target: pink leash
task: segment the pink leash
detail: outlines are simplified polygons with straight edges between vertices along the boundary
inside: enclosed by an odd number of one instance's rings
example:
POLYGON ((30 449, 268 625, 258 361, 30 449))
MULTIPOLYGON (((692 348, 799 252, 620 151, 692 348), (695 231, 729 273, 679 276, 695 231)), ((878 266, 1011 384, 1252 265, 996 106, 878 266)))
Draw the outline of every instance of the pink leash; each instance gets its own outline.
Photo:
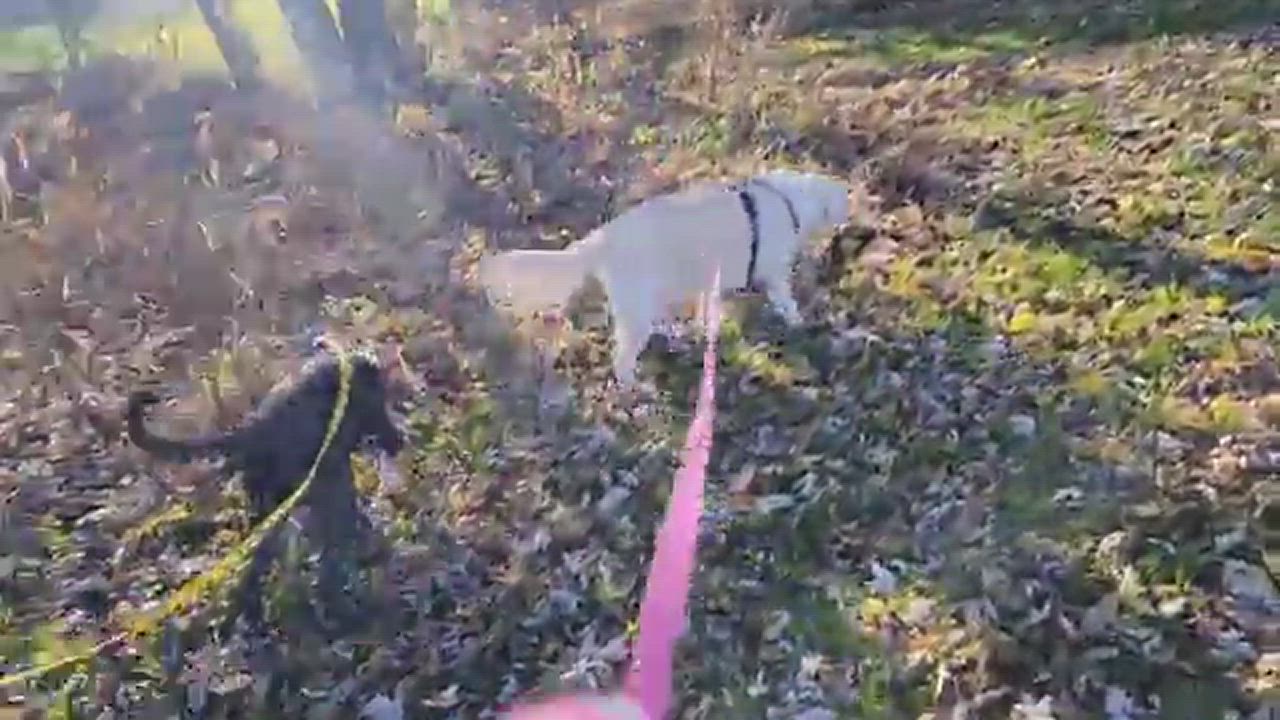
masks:
MULTIPOLYGON (((715 375, 720 314, 718 293, 710 291, 706 316, 706 347, 704 351, 703 370, 694 417, 686 438, 682 464, 675 477, 669 508, 655 540, 655 554, 639 613, 639 627, 634 660, 625 684, 626 692, 635 696, 649 717, 658 720, 665 718, 672 704, 673 666, 675 646, 685 627, 688 601, 696 558, 698 529, 702 510, 706 471, 712 442, 715 405, 715 375)), ((720 287, 718 274, 714 288, 720 287)))
MULTIPOLYGON (((718 291, 707 293, 706 336, 702 376, 693 419, 688 431, 668 510, 655 538, 655 554, 640 607, 633 663, 628 673, 621 696, 578 694, 557 697, 540 703, 518 707, 508 716, 509 720, 665 720, 673 704, 673 673, 675 646, 685 627, 689 594, 696 558, 698 529, 702 511, 706 471, 713 437, 715 375, 720 314, 718 291)), ((719 272, 712 288, 719 288, 719 272)))

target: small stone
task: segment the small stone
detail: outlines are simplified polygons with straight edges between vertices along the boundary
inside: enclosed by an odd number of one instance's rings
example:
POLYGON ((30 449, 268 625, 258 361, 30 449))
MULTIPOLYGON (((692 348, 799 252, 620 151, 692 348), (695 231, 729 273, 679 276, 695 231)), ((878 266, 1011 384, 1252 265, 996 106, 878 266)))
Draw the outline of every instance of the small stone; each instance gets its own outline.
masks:
POLYGON ((1280 602, 1280 597, 1266 570, 1238 560, 1230 559, 1223 563, 1222 579, 1225 589, 1233 596, 1253 602, 1269 606, 1280 602))
POLYGON ((1029 438, 1035 435, 1037 428, 1036 420, 1031 416, 1023 414, 1016 414, 1009 417, 1009 424, 1012 432, 1017 436, 1023 438, 1029 438))
POLYGON ((891 595, 897 591, 898 583, 897 577, 889 570, 877 562, 873 560, 870 566, 872 578, 867 584, 868 589, 875 594, 883 596, 887 595, 891 595))

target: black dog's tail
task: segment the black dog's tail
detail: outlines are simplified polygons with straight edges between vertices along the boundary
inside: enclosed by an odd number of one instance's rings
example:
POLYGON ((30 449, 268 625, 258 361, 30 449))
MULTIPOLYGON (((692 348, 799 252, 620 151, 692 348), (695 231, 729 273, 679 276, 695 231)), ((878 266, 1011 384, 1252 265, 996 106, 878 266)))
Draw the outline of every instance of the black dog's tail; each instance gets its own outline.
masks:
POLYGON ((147 452, 163 459, 175 462, 188 462, 194 459, 213 456, 227 453, 234 441, 234 437, 230 435, 211 435, 201 438, 182 440, 167 438, 153 434, 146 426, 144 417, 146 408, 159 402, 159 396, 148 390, 138 390, 129 395, 127 409, 127 429, 131 442, 147 452))

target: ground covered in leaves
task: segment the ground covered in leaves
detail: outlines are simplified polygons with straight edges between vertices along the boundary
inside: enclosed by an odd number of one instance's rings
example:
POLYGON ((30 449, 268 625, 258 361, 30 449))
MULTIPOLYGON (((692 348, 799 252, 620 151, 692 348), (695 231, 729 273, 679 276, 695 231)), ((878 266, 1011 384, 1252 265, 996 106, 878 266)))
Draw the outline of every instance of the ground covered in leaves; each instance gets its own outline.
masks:
POLYGON ((306 588, 305 553, 290 554, 270 599, 283 634, 267 653, 234 638, 210 642, 194 616, 155 644, 113 652, 81 677, 65 671, 11 699, 65 717, 171 717, 176 703, 207 717, 236 716, 278 693, 286 716, 483 717, 522 692, 617 683, 698 369, 694 336, 653 343, 642 364, 649 389, 630 407, 608 392, 604 324, 589 291, 574 312, 574 332, 513 335, 470 287, 470 265, 481 248, 557 247, 633 201, 692 179, 791 163, 848 177, 858 188, 854 226, 802 264, 804 325, 788 331, 754 298, 737 302, 725 328, 709 510, 688 638, 679 657, 680 718, 1184 718, 1267 717, 1280 660, 1280 599, 1269 574, 1280 568, 1280 188, 1280 8, 1268 1, 1079 4, 1072 8, 956 0, 865 9, 815 4, 766 20, 726 3, 706 3, 696 30, 667 29, 627 2, 608 13, 584 6, 571 24, 543 22, 508 9, 464 10, 438 33, 434 71, 391 128, 357 114, 322 117, 280 98, 243 98, 207 81, 159 81, 160 70, 107 60, 64 82, 55 100, 14 113, 58 173, 34 207, 18 207, 0 240, 4 404, 0 406, 0 479, 7 489, 0 569, 7 668, 48 661, 110 633, 110 619, 152 602, 212 564, 247 528, 235 493, 214 467, 153 464, 120 437, 119 403, 139 381, 162 381, 190 401, 167 412, 174 432, 230 425, 324 333, 351 342, 402 342, 412 443, 394 488, 357 466, 393 555, 364 572, 382 610, 370 626, 332 643, 295 618, 306 588), (191 151, 189 117, 211 101, 217 148, 191 151), (271 127, 281 152, 245 145, 254 128, 271 127), (531 339, 558 349, 553 367, 528 350, 531 339))

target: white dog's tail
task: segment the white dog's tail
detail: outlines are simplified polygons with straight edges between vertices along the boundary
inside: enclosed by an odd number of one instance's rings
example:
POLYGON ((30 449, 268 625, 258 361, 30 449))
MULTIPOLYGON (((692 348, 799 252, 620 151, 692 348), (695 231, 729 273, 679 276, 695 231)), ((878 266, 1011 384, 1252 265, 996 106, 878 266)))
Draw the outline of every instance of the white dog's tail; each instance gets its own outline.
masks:
POLYGON ((579 289, 594 270, 597 256, 598 238, 592 235, 561 250, 519 250, 481 257, 478 267, 478 277, 491 302, 509 305, 515 314, 525 316, 554 307, 563 307, 575 290, 579 289))

